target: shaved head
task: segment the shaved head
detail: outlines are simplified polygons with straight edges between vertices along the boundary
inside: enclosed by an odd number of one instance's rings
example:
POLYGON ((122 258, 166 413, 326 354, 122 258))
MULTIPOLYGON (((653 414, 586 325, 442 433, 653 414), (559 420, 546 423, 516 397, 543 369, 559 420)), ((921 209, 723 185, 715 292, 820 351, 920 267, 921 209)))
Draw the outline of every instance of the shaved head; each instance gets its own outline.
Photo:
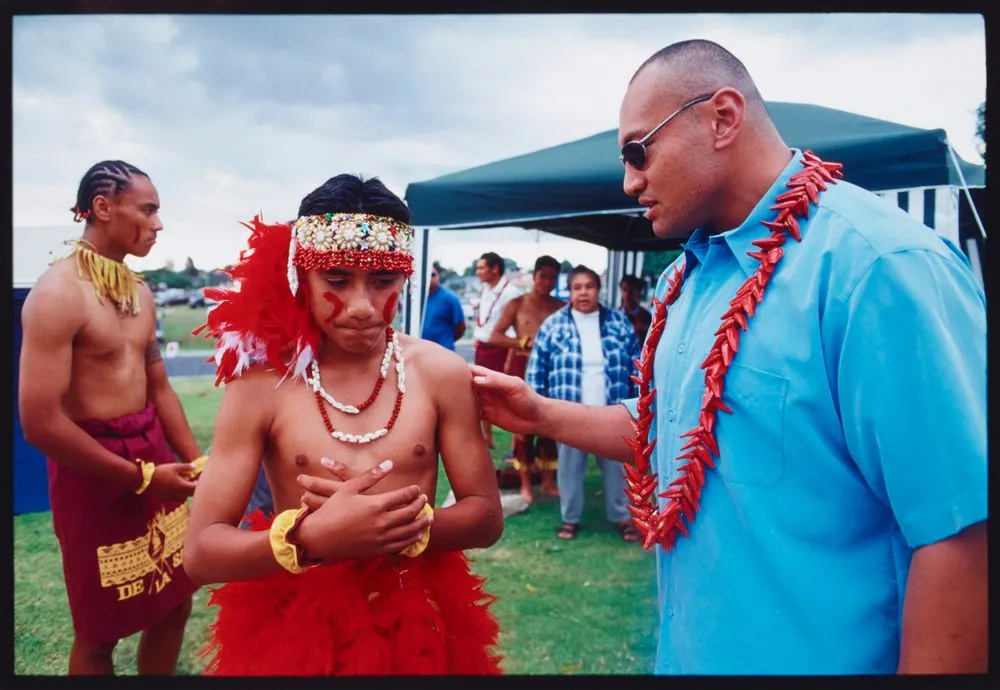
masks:
POLYGON ((619 111, 619 143, 623 148, 623 190, 648 209, 645 214, 657 236, 667 238, 684 238, 696 228, 709 227, 716 233, 737 227, 792 157, 775 126, 759 92, 743 64, 725 48, 708 40, 689 40, 669 45, 648 58, 636 71, 629 83, 619 111))
POLYGON ((647 59, 636 71, 631 80, 630 85, 640 73, 651 68, 657 69, 668 89, 683 94, 685 98, 700 94, 712 93, 724 87, 732 87, 739 91, 744 97, 748 106, 762 114, 767 115, 766 105, 743 63, 725 48, 711 41, 700 39, 693 39, 672 44, 658 51, 647 59))

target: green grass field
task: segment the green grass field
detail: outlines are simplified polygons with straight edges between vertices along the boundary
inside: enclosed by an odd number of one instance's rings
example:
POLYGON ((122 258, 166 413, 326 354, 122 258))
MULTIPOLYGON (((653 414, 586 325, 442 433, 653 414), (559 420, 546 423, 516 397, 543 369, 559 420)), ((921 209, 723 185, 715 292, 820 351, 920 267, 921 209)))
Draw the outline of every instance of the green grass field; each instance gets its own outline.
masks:
MULTIPOLYGON (((487 590, 498 598, 493 608, 502 628, 500 644, 508 674, 650 674, 655 650, 655 584, 653 555, 621 541, 613 527, 604 520, 600 473, 592 461, 586 480, 587 500, 583 529, 575 541, 557 541, 554 533, 559 520, 558 499, 539 497, 527 512, 508 517, 502 539, 491 548, 469 552, 476 572, 487 578, 487 590)), ((61 563, 48 512, 15 517, 14 670, 16 674, 65 675, 72 629, 61 571, 61 563)), ((221 390, 212 387, 209 377, 173 381, 201 447, 208 447, 221 390)), ((178 666, 178 674, 201 674, 204 664, 196 655, 205 643, 214 612, 206 607, 207 589, 197 592, 178 666)), ((135 674, 137 635, 121 642, 114 656, 118 674, 135 674)), ((494 460, 498 464, 509 447, 509 435, 498 430, 494 460)), ((439 504, 450 489, 443 470, 436 497, 439 504)))
POLYGON ((161 315, 165 342, 177 342, 182 350, 206 350, 213 349, 214 345, 212 341, 203 338, 204 332, 196 336, 192 335, 191 331, 205 323, 207 308, 191 308, 186 304, 163 307, 159 307, 158 311, 161 315))

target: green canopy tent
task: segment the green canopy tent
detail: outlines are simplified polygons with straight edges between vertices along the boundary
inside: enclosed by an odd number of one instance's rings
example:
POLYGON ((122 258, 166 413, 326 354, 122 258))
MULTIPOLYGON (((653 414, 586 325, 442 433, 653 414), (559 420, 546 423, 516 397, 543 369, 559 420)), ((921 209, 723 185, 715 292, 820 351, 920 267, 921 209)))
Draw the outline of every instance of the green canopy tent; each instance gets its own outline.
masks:
MULTIPOLYGON (((616 261, 609 261, 609 283, 615 282, 622 271, 637 271, 637 251, 675 248, 678 243, 656 238, 637 201, 624 193, 616 130, 610 130, 586 138, 408 185, 405 196, 417 228, 453 230, 510 226, 541 230, 616 250, 616 261)), ((769 101, 768 110, 788 146, 812 150, 825 159, 843 162, 847 180, 904 205, 913 201, 910 212, 958 243, 958 189, 985 186, 985 168, 960 160, 948 144, 944 129, 926 130, 815 105, 769 101)), ((417 325, 422 298, 413 294, 409 321, 417 325)), ((424 295, 423 281, 418 278, 415 287, 424 295)))

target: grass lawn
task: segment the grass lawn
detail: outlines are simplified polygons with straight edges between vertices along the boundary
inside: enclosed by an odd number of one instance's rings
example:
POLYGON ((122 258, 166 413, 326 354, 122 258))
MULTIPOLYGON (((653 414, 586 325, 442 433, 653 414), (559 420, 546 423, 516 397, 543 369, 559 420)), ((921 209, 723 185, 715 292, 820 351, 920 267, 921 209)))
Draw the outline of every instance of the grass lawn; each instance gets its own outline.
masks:
POLYGON ((204 331, 197 336, 191 335, 191 331, 205 323, 207 310, 203 307, 192 308, 185 304, 159 307, 158 311, 162 316, 162 324, 165 342, 174 341, 178 343, 181 350, 209 350, 214 348, 214 342, 203 338, 204 331))
MULTIPOLYGON (((539 497, 528 511, 508 518, 501 540, 489 549, 468 552, 477 573, 487 578, 487 590, 498 598, 493 608, 502 628, 500 646, 507 674, 628 674, 651 673, 656 642, 655 583, 653 555, 620 540, 614 528, 604 520, 600 473, 592 462, 585 480, 587 495, 583 529, 575 541, 559 541, 553 535, 559 520, 558 499, 539 497)), ((48 512, 15 517, 14 674, 65 675, 72 631, 59 554, 48 512)), ((209 376, 173 381, 201 447, 208 447, 221 390, 213 388, 209 376)), ((205 664, 196 656, 207 640, 207 629, 215 614, 206 606, 207 589, 197 591, 178 666, 179 674, 200 674, 205 664)), ((118 674, 134 674, 138 635, 121 642, 114 655, 118 674)), ((509 435, 497 429, 494 461, 499 463, 509 446, 509 435)), ((449 485, 442 470, 437 493, 438 504, 449 491, 449 485)))

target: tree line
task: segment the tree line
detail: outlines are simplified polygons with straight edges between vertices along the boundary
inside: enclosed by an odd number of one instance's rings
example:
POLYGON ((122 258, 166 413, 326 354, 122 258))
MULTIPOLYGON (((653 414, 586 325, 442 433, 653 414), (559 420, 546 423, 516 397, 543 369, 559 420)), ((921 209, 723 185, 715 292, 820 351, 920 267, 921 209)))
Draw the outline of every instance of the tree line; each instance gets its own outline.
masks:
POLYGON ((168 259, 162 268, 143 271, 141 273, 143 280, 152 288, 178 289, 191 290, 222 285, 230 281, 230 277, 221 269, 207 270, 197 269, 191 257, 187 257, 184 268, 176 271, 173 260, 168 259))

